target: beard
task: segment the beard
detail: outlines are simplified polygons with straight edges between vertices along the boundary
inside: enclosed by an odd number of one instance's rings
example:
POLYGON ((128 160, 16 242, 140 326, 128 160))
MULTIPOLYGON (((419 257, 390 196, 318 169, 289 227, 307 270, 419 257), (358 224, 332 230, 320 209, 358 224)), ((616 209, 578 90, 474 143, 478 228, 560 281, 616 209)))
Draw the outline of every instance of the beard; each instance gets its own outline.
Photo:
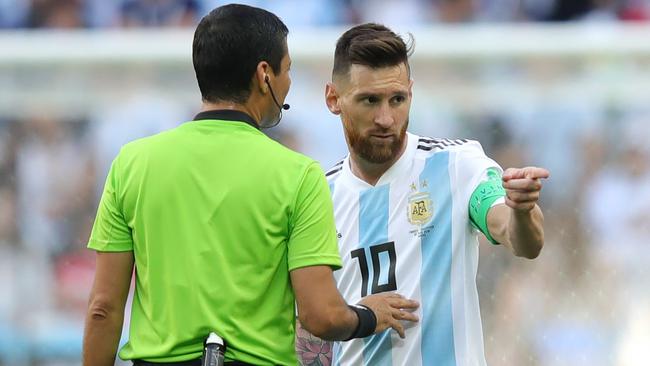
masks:
MULTIPOLYGON (((344 123, 344 130, 351 150, 360 157, 368 162, 376 164, 381 164, 386 163, 397 158, 405 141, 408 124, 408 119, 397 135, 392 137, 389 141, 376 141, 369 134, 366 136, 361 135, 358 131, 344 123)), ((373 131, 373 133, 384 133, 389 131, 373 131)))

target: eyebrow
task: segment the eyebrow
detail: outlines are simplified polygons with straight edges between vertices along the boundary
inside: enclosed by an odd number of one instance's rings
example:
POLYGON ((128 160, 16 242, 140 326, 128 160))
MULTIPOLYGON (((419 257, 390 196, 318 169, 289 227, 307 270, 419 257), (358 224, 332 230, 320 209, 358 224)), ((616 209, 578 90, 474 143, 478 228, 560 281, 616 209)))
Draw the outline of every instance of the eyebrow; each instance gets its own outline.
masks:
MULTIPOLYGON (((355 98, 361 99, 369 97, 380 97, 386 95, 385 93, 360 92, 362 93, 357 94, 355 98)), ((387 93, 391 96, 407 96, 409 92, 405 91, 395 91, 397 92, 387 93)))

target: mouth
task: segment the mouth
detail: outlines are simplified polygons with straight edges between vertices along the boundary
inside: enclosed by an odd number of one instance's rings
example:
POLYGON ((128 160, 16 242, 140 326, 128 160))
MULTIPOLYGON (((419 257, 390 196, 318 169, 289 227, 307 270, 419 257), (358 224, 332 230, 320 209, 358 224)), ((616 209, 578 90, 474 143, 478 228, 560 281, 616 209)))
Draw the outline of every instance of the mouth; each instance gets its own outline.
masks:
POLYGON ((372 134, 371 133, 370 138, 381 141, 386 141, 394 138, 395 136, 392 134, 372 134))

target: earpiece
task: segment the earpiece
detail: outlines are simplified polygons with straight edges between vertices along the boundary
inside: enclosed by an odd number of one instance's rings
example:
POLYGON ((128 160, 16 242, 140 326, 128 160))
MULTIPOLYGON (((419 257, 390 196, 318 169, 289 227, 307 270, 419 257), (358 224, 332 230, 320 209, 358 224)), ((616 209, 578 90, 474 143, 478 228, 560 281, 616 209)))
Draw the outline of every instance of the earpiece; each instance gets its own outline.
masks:
POLYGON ((290 107, 290 105, 288 104, 284 104, 280 105, 277 100, 272 89, 270 84, 268 75, 266 73, 265 76, 265 81, 271 93, 272 98, 277 107, 282 111, 284 108, 284 110, 288 110, 290 107))

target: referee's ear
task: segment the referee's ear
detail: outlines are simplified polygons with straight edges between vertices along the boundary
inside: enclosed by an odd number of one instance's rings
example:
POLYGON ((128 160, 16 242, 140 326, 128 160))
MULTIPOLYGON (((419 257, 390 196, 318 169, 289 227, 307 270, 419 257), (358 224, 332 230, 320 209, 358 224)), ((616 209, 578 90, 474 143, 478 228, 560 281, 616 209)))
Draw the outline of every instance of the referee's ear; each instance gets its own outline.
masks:
POLYGON ((335 86, 332 82, 328 82, 325 89, 325 99, 327 106, 331 113, 338 115, 342 112, 339 104, 339 96, 335 86))
POLYGON ((260 92, 260 93, 264 95, 268 93, 268 86, 265 80, 269 77, 272 69, 267 61, 260 61, 257 66, 253 79, 256 84, 257 85, 253 85, 253 88, 257 88, 260 92))

